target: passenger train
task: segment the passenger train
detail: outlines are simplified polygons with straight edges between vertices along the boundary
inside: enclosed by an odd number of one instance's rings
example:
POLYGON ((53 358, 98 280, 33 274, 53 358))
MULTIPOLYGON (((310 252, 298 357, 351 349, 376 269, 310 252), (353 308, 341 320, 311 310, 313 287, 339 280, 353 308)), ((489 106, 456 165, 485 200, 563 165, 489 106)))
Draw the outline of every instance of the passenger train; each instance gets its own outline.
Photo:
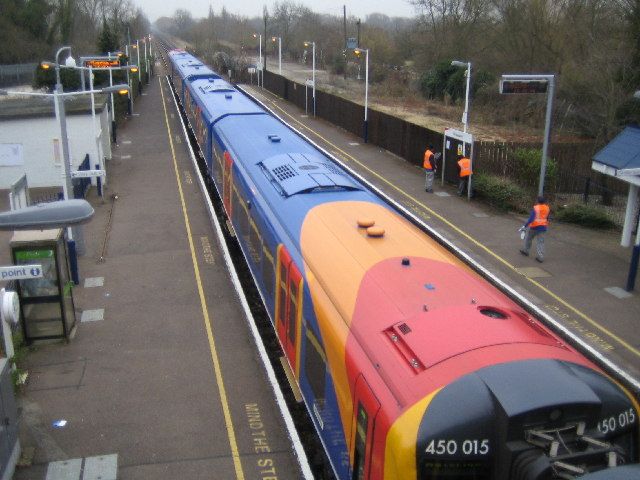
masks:
POLYGON ((561 478, 639 478, 639 450, 639 407, 633 395, 433 238, 426 234, 326 155, 238 89, 183 50, 168 51, 171 79, 200 147, 209 174, 218 192, 337 479, 409 480, 414 479, 537 480, 561 478))

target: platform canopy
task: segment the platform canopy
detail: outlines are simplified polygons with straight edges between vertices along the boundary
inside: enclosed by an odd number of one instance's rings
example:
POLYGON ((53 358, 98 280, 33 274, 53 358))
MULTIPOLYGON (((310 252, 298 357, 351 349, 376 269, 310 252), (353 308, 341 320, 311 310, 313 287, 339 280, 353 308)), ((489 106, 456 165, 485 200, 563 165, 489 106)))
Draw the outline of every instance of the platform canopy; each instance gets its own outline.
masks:
MULTIPOLYGON (((621 244, 628 247, 631 243, 632 232, 636 221, 639 198, 640 176, 640 125, 629 125, 608 144, 594 155, 592 159, 592 169, 607 175, 617 178, 630 184, 627 206, 621 244)), ((640 245, 640 229, 639 227, 636 243, 640 245)))
POLYGON ((640 185, 640 126, 636 125, 632 125, 626 127, 623 131, 593 157, 592 169, 608 175, 613 176, 632 184, 640 185))

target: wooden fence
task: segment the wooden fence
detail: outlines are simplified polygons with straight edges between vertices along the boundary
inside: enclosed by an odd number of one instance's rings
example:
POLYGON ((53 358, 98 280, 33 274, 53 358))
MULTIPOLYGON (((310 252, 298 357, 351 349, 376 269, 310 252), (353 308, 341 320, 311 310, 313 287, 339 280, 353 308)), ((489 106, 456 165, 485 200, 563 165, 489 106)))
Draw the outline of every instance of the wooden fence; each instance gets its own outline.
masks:
MULTIPOLYGON (((556 173, 553 181, 549 183, 548 193, 553 196, 557 194, 568 196, 584 195, 587 199, 589 184, 603 185, 609 196, 626 194, 626 185, 614 179, 609 178, 591 170, 591 159, 599 147, 592 141, 570 143, 552 143, 549 156, 556 162, 556 173)), ((376 110, 369 109, 368 141, 395 154, 416 165, 421 165, 424 151, 429 144, 437 146, 443 145, 443 132, 437 132, 376 110)), ((502 142, 476 141, 474 147, 474 173, 485 173, 507 177, 529 190, 533 191, 537 189, 538 178, 523 179, 519 173, 515 152, 519 149, 542 149, 542 138, 539 143, 523 142, 502 142)), ((316 91, 316 115, 358 136, 363 137, 364 107, 347 99, 321 91, 316 91)), ((305 92, 306 94, 306 106, 310 115, 313 111, 312 89, 305 90, 305 86, 269 71, 264 72, 264 88, 305 110, 305 92)), ((447 174, 447 179, 452 180, 452 175, 447 174)))

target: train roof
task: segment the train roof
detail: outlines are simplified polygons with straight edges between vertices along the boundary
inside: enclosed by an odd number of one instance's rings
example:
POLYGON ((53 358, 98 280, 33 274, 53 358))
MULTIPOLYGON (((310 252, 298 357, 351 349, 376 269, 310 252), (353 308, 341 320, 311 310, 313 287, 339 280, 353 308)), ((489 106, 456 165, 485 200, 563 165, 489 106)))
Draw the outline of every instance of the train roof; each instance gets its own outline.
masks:
POLYGON ((247 128, 247 120, 234 116, 227 117, 214 127, 218 135, 224 138, 225 143, 232 145, 235 158, 251 159, 251 164, 243 163, 244 168, 260 179, 265 179, 276 188, 267 185, 267 190, 276 192, 283 199, 297 194, 324 191, 348 191, 361 189, 360 185, 351 178, 338 166, 275 118, 265 114, 251 119, 251 128, 247 128))
MULTIPOLYGON (((273 222, 282 226, 294 244, 299 241, 301 224, 309 210, 322 203, 353 199, 376 201, 371 195, 363 191, 361 185, 354 179, 346 174, 344 170, 273 116, 265 114, 252 116, 232 115, 223 118, 213 126, 214 131, 228 147, 233 161, 242 160, 238 164, 249 180, 249 188, 261 192, 256 200, 264 205, 266 215, 274 217, 273 222)), ((301 262, 295 248, 291 253, 301 262)))
POLYGON ((214 78, 220 78, 219 75, 214 72, 200 61, 192 56, 192 58, 177 56, 174 59, 174 67, 178 72, 180 77, 184 79, 195 78, 203 78, 207 77, 214 78))
MULTIPOLYGON (((222 118, 231 115, 266 115, 266 112, 250 99, 236 89, 229 83, 223 79, 219 78, 210 78, 206 79, 190 79, 187 83, 192 96, 200 107, 208 123, 216 123, 222 118)), ((238 139, 243 140, 248 133, 246 127, 239 134, 238 139)))

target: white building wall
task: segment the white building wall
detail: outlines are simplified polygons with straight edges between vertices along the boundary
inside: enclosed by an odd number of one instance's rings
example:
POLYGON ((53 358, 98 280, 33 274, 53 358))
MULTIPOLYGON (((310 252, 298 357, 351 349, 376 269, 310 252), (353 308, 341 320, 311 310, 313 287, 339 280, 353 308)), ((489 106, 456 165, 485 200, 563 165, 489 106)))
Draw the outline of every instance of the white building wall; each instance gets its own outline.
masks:
MULTIPOLYGON (((0 166, 0 189, 7 189, 16 180, 26 173, 29 188, 62 186, 62 146, 59 140, 60 136, 59 124, 54 116, 41 118, 10 119, 0 121, 0 143, 9 144, 22 144, 24 165, 18 166, 0 166), (54 153, 54 138, 59 146, 59 154, 56 159, 54 153)), ((92 139, 92 118, 90 113, 79 115, 67 115, 67 131, 69 142, 72 170, 76 170, 89 152, 92 169, 98 161, 97 143, 92 139)), ((104 108, 100 115, 100 122, 96 121, 98 133, 108 138, 108 129, 100 128, 100 124, 104 122, 102 117, 109 115, 104 108)), ((103 148, 105 156, 111 157, 110 144, 108 140, 103 148)))

